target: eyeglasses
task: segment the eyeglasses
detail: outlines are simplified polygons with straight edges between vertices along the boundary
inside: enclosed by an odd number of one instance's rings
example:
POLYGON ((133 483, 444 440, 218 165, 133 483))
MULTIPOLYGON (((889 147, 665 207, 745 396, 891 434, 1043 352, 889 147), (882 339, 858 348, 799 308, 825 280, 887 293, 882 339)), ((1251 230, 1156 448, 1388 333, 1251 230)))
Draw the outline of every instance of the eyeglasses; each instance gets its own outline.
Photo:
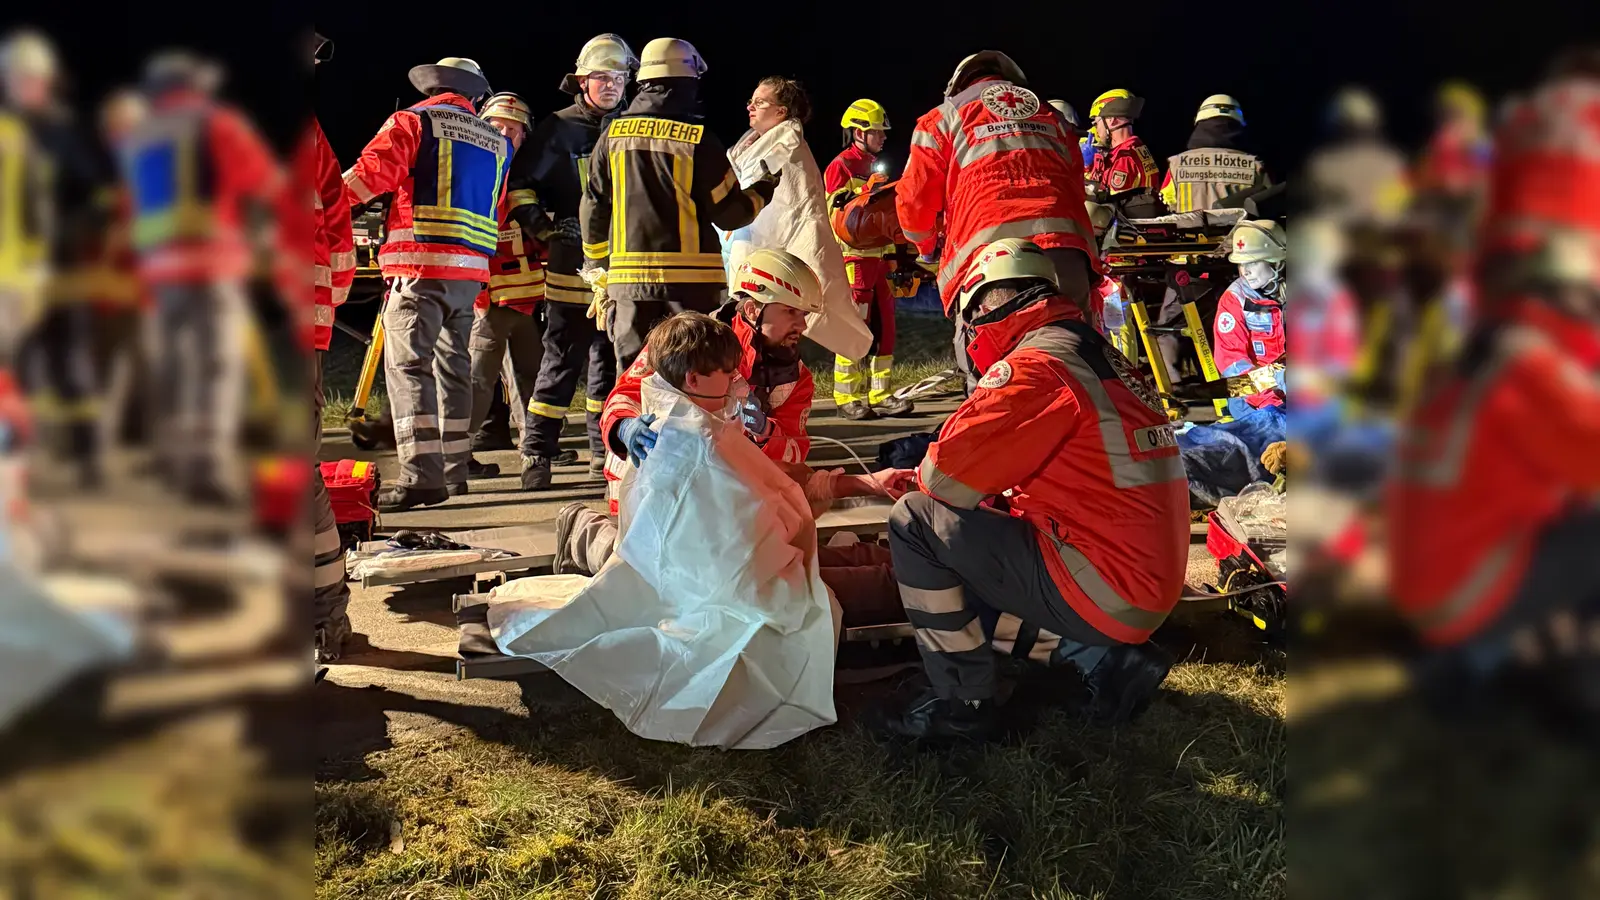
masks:
POLYGON ((585 76, 587 79, 601 83, 620 87, 625 86, 628 80, 628 75, 624 73, 595 72, 585 76))
POLYGON ((747 108, 758 110, 769 108, 775 105, 774 101, 758 98, 751 98, 747 103, 747 108))

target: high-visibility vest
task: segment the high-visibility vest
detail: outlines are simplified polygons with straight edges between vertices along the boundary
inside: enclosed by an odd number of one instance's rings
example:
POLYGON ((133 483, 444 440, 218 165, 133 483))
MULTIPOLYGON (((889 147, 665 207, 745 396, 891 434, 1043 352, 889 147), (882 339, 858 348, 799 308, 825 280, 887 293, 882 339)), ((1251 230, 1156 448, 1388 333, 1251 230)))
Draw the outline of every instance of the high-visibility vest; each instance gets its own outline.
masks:
POLYGON ((215 235, 217 225, 213 203, 217 186, 214 160, 205 141, 207 118, 203 110, 187 110, 161 115, 140 129, 124 153, 123 164, 132 202, 132 244, 139 252, 147 251, 177 242, 207 240, 215 235))
POLYGON ((51 174, 47 161, 34 145, 27 124, 21 119, 0 109, 0 286, 16 289, 36 289, 42 285, 43 267, 50 225, 49 184, 51 174))
POLYGON ((414 106, 409 109, 421 118, 420 138, 411 172, 413 183, 412 206, 414 240, 420 243, 451 244, 468 247, 493 257, 500 235, 496 208, 509 159, 504 137, 487 122, 463 110, 447 106, 414 106))

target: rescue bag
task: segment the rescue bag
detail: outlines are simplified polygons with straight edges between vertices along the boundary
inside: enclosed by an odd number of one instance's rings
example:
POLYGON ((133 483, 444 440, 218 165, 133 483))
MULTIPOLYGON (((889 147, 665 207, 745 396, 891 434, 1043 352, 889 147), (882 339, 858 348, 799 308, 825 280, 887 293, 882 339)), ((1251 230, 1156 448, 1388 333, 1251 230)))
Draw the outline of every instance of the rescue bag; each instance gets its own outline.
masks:
POLYGON ((346 459, 319 463, 343 546, 347 549, 354 549, 360 542, 373 540, 377 516, 376 509, 376 497, 380 487, 379 467, 371 462, 346 459))
POLYGON ((884 175, 874 173, 867 181, 858 195, 852 196, 842 191, 833 198, 830 211, 830 223, 835 236, 846 246, 859 250, 870 250, 907 242, 899 224, 895 202, 897 182, 888 182, 884 175))

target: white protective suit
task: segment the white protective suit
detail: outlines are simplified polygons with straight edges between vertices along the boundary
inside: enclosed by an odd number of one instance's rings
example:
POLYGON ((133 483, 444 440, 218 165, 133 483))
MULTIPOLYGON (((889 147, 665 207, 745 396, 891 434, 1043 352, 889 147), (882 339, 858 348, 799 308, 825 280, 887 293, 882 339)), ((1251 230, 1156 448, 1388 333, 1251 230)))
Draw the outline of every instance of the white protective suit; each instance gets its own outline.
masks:
POLYGON ((636 734, 649 739, 741 749, 768 749, 836 720, 832 691, 838 610, 817 568, 815 523, 802 490, 744 436, 739 423, 704 412, 655 374, 642 384, 642 411, 656 414, 659 437, 645 467, 629 469, 621 484, 618 546, 613 556, 593 579, 560 575, 518 579, 494 593, 519 598, 490 604, 489 630, 501 653, 535 658, 614 713, 636 734))
MULTIPOLYGON (((753 249, 787 250, 805 262, 819 278, 825 311, 808 316, 806 335, 832 352, 853 360, 866 355, 874 339, 853 300, 841 250, 830 225, 823 177, 804 138, 801 123, 788 119, 761 135, 750 129, 727 153, 743 189, 761 177, 763 161, 768 171, 781 172, 781 179, 773 198, 750 225, 729 235, 725 262, 730 279, 746 255, 753 249)), ((730 293, 738 289, 730 283, 730 293)))

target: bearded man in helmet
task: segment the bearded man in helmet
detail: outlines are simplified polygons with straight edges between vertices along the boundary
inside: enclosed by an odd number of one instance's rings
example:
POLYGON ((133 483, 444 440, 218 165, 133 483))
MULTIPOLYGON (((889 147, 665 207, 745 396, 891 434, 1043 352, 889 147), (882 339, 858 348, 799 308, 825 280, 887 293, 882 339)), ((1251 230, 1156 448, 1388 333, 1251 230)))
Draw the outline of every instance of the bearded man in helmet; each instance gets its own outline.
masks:
MULTIPOLYGON (((1016 63, 1003 53, 986 50, 963 59, 946 86, 944 103, 920 117, 912 137, 909 159, 897 189, 896 202, 901 228, 925 259, 938 252, 937 279, 947 317, 956 317, 960 280, 978 251, 995 240, 1011 237, 1030 239, 1057 263, 1059 291, 1087 311, 1093 277, 1101 268, 1084 204, 1083 175, 1075 138, 1059 114, 1026 87, 1027 79, 1016 63)), ((971 390, 980 372, 969 371, 961 327, 956 329, 956 358, 971 390)))
POLYGON ((611 305, 610 327, 620 370, 631 366, 652 326, 666 317, 683 310, 709 312, 716 309, 726 282, 717 229, 731 231, 749 224, 772 197, 780 176, 772 172, 743 189, 727 157, 725 145, 702 123, 698 105, 699 78, 707 69, 705 61, 689 41, 659 37, 645 46, 639 71, 640 89, 626 111, 608 126, 594 147, 580 213, 588 278, 611 305))
POLYGON ((1264 166, 1256 156, 1246 151, 1245 118, 1238 101, 1225 93, 1208 96, 1198 109, 1185 152, 1169 158, 1167 171, 1161 186, 1161 197, 1170 211, 1177 213, 1211 209, 1231 194, 1252 188, 1271 185, 1264 166))
POLYGON ((588 311, 593 295, 579 274, 584 262, 579 214, 581 201, 590 173, 590 155, 602 131, 621 111, 626 89, 639 64, 636 55, 619 35, 606 33, 589 40, 579 52, 573 72, 563 77, 558 89, 574 97, 571 104, 539 123, 513 162, 510 176, 511 218, 523 232, 525 240, 543 241, 547 247, 543 360, 526 409, 520 446, 523 490, 544 490, 553 483, 552 465, 560 461, 559 438, 579 380, 587 369, 587 423, 591 478, 603 470, 604 446, 599 427, 599 412, 617 377, 615 350, 603 324, 588 311))
POLYGON ((1097 153, 1094 165, 1087 176, 1104 196, 1120 206, 1130 199, 1155 192, 1160 170, 1147 146, 1134 132, 1133 122, 1142 114, 1144 100, 1123 89, 1113 89, 1098 96, 1089 110, 1097 153))
POLYGON ((1561 63, 1553 76, 1513 111, 1497 144, 1479 253, 1479 316, 1465 349, 1406 421, 1389 498, 1390 591, 1431 652, 1416 669, 1426 696, 1453 707, 1466 698, 1506 686, 1517 706, 1548 705, 1568 718, 1575 712, 1589 728, 1600 722, 1600 658, 1592 641, 1600 608, 1600 516, 1594 502, 1600 483, 1593 449, 1600 440, 1600 205, 1600 166, 1593 154, 1593 127, 1600 118, 1600 49, 1593 48, 1561 63))
MULTIPOLYGON (((857 420, 875 418, 879 410, 888 415, 906 415, 914 409, 912 403, 889 393, 895 337, 895 300, 888 278, 894 263, 889 259, 896 247, 889 245, 868 251, 845 246, 845 265, 855 303, 874 338, 868 356, 858 361, 835 356, 834 397, 842 417, 857 420)), ((873 164, 883 147, 890 125, 886 110, 875 100, 864 98, 851 103, 841 118, 845 148, 824 171, 824 185, 831 209, 840 195, 858 196, 873 172, 873 164)))
POLYGON ((1054 262, 1031 241, 1010 238, 983 247, 959 280, 959 328, 971 332, 966 345, 976 371, 985 372, 976 389, 944 425, 917 472, 920 489, 899 499, 889 519, 890 549, 904 607, 915 632, 932 690, 883 724, 893 734, 922 739, 982 739, 993 733, 996 690, 995 652, 1053 665, 1071 665, 1086 679, 1094 719, 1123 722, 1143 712, 1167 674, 1172 659, 1146 642, 1181 596, 1188 552, 1188 485, 1172 428, 1148 379, 1087 323, 1078 303, 1060 294, 1054 262))
POLYGON ((469 343, 476 297, 490 280, 490 261, 499 245, 498 208, 512 150, 509 140, 476 113, 491 89, 479 66, 469 58, 447 57, 437 64, 416 66, 409 72, 411 83, 428 99, 392 114, 344 177, 352 206, 365 204, 382 194, 394 192, 387 219, 388 237, 377 258, 389 288, 383 313, 385 370, 401 472, 379 495, 379 511, 394 512, 445 502, 451 495, 465 495, 469 476, 473 397, 469 343))
MULTIPOLYGON (((734 295, 715 313, 715 318, 731 327, 740 349, 735 383, 720 385, 726 393, 710 397, 694 382, 683 389, 699 402, 724 398, 727 415, 739 418, 748 437, 772 460, 801 482, 814 502, 879 493, 892 476, 855 477, 839 472, 811 474, 804 463, 810 447, 807 424, 814 393, 814 380, 798 354, 808 315, 824 309, 819 281, 802 260, 784 250, 756 249, 747 256, 733 276, 734 295)), ((645 463, 655 442, 654 416, 642 413, 642 384, 655 371, 648 346, 622 375, 606 403, 602 419, 610 451, 606 468, 609 515, 617 516, 620 483, 630 467, 645 463)), ((555 572, 593 574, 609 557, 616 533, 615 522, 581 504, 572 504, 558 515, 555 572)))
MULTIPOLYGON (((546 291, 546 275, 541 259, 542 244, 531 238, 511 218, 515 205, 527 205, 528 197, 504 191, 498 208, 499 240, 490 267, 490 282, 475 300, 475 314, 469 341, 473 395, 472 420, 474 447, 484 444, 488 435, 510 426, 505 421, 487 421, 501 417, 493 400, 497 384, 504 382, 510 413, 520 429, 524 424, 526 404, 542 365, 542 329, 538 306, 546 291)), ((490 96, 479 114, 510 142, 513 168, 532 126, 532 111, 522 97, 507 91, 490 96)), ((469 478, 493 477, 499 474, 498 465, 469 460, 469 478)))
POLYGON ((1230 235, 1230 262, 1237 264, 1240 273, 1219 299, 1213 327, 1213 351, 1216 365, 1223 378, 1245 375, 1255 370, 1269 369, 1251 380, 1259 385, 1270 382, 1275 385, 1245 397, 1229 398, 1229 411, 1236 418, 1262 406, 1283 406, 1286 397, 1282 370, 1269 370, 1286 353, 1283 303, 1287 241, 1281 226, 1270 220, 1242 220, 1230 235))

